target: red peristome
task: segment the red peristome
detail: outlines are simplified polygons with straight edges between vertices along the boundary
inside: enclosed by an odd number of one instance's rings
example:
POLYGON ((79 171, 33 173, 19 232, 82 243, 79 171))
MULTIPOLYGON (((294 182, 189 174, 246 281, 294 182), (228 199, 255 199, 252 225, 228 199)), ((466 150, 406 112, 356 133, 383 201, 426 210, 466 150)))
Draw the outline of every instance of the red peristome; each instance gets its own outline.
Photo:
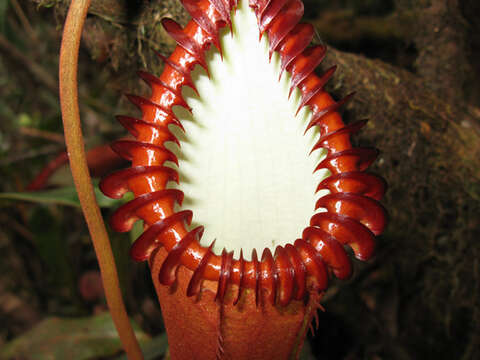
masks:
POLYGON ((270 3, 276 0, 249 0, 249 7, 253 9, 256 15, 258 20, 261 18, 265 10, 270 3))
POLYGON ((130 140, 121 140, 113 143, 111 147, 118 155, 133 162, 133 160, 138 153, 141 153, 145 155, 147 161, 146 166, 162 166, 166 161, 170 161, 174 163, 178 166, 178 159, 174 153, 162 146, 149 143, 130 140))
POLYGON ((279 51, 282 55, 281 60, 281 71, 279 77, 279 81, 283 73, 289 64, 309 45, 313 38, 314 30, 313 25, 309 24, 304 24, 300 23, 295 26, 292 30, 282 41, 278 46, 279 51))
POLYGON ((326 231, 316 227, 307 227, 303 232, 302 236, 303 240, 311 244, 320 255, 326 264, 339 279, 348 279, 351 275, 351 263, 344 249, 338 240, 326 231))
POLYGON ((162 21, 162 25, 167 33, 177 42, 177 44, 183 48, 190 53, 193 57, 197 59, 199 64, 203 67, 205 71, 209 74, 208 67, 205 61, 203 49, 201 49, 194 39, 185 34, 181 26, 172 19, 164 18, 162 21))
POLYGON ((379 201, 384 195, 386 184, 384 180, 370 173, 359 171, 352 171, 350 172, 344 172, 333 175, 323 180, 318 186, 315 192, 317 192, 323 189, 327 189, 333 193, 343 192, 354 193, 366 196, 379 201))
POLYGON ((287 359, 296 342, 301 341, 297 336, 303 321, 310 322, 317 310, 320 293, 326 290, 331 272, 341 279, 351 275, 351 263, 343 246, 351 246, 357 259, 369 260, 375 248, 374 235, 383 231, 387 215, 378 201, 385 191, 385 182, 373 174, 364 172, 377 157, 379 151, 369 148, 353 148, 349 137, 366 124, 362 121, 345 126, 338 112, 351 95, 336 103, 323 88, 337 68, 333 66, 318 77, 314 71, 325 55, 324 46, 308 47, 313 37, 313 26, 299 23, 304 10, 301 0, 248 0, 258 20, 259 34, 268 33, 270 52, 277 51, 281 61, 280 78, 285 70, 291 73, 291 92, 297 87, 302 95, 298 111, 308 105, 313 115, 305 131, 317 126, 320 135, 312 151, 321 147, 327 149, 327 155, 314 170, 327 169, 331 174, 318 185, 317 191, 325 189, 331 193, 317 200, 317 208, 324 208, 325 212, 314 214, 301 237, 293 243, 276 247, 274 256, 269 248, 263 250, 260 262, 255 248, 249 261, 245 261, 242 250, 238 260, 226 248, 220 257, 212 252, 213 243, 207 248, 200 244, 203 226, 187 232, 193 214, 190 210, 177 211, 175 205, 184 199, 181 190, 165 190, 167 182, 178 180, 177 172, 164 166, 167 161, 178 164, 177 157, 163 145, 168 141, 179 142, 167 126, 174 124, 184 129, 171 109, 176 105, 192 111, 182 96, 182 88, 189 85, 200 97, 191 77, 191 72, 197 63, 207 69, 204 53, 212 44, 222 52, 219 36, 220 30, 228 25, 232 31, 231 13, 237 5, 236 0, 180 0, 193 19, 183 28, 171 19, 161 23, 179 45, 168 58, 158 54, 165 64, 164 71, 159 77, 140 71, 139 76, 149 84, 152 90, 149 99, 131 95, 127 96, 142 112, 142 118, 122 117, 117 118, 136 139, 116 142, 112 147, 118 154, 132 162, 132 168, 113 174, 102 181, 101 188, 107 195, 118 198, 131 189, 136 199, 120 208, 112 218, 113 228, 126 232, 138 218, 144 221, 146 230, 132 246, 131 257, 138 261, 149 260, 156 289, 160 298, 172 355, 180 359, 210 359, 219 355, 239 359, 287 359))
POLYGON ((284 247, 278 245, 275 251, 275 271, 277 275, 278 283, 277 296, 278 302, 281 306, 285 306, 291 301, 293 293, 294 281, 294 269, 292 265, 289 260, 288 255, 284 247))
POLYGON ((257 252, 256 249, 253 249, 252 254, 252 261, 254 277, 255 289, 255 297, 256 305, 258 306, 259 297, 260 279, 260 266, 258 260, 257 252))
POLYGON ((295 292, 294 299, 297 300, 302 300, 305 296, 306 282, 306 278, 307 272, 306 267, 301 258, 298 252, 292 244, 288 244, 285 246, 285 250, 289 258, 290 263, 292 266, 292 270, 294 275, 296 294, 295 292))
POLYGON ((245 262, 243 256, 243 249, 240 250, 239 265, 239 278, 240 276, 239 282, 237 295, 233 303, 233 305, 236 305, 240 299, 244 285, 243 282, 245 267, 245 262))
POLYGON ((330 154, 318 164, 314 171, 315 172, 321 169, 327 169, 334 174, 356 171, 364 171, 374 162, 378 154, 378 150, 371 148, 356 148, 354 149, 350 149, 330 154))
POLYGON ((167 68, 167 66, 171 68, 180 75, 181 75, 182 79, 175 79, 177 80, 177 84, 176 84, 178 88, 181 88, 181 86, 188 86, 193 89, 196 94, 199 95, 195 85, 194 84, 188 71, 184 70, 181 66, 177 64, 170 59, 166 57, 159 53, 157 53, 157 55, 165 64, 167 68))
POLYGON ((128 94, 126 95, 130 102, 139 108, 142 112, 143 117, 152 118, 152 123, 159 125, 165 125, 174 124, 180 127, 184 132, 184 129, 181 123, 171 109, 145 98, 134 95, 128 94))
POLYGON ((199 241, 202 235, 204 230, 203 226, 199 226, 191 231, 176 244, 168 253, 168 255, 162 264, 159 273, 158 278, 161 284, 166 285, 171 285, 174 283, 176 276, 176 271, 181 262, 180 259, 182 255, 191 243, 195 241, 199 241))
POLYGON ((139 138, 142 134, 142 141, 150 143, 157 145, 164 145, 164 143, 170 141, 176 143, 180 148, 180 143, 176 137, 169 131, 166 131, 164 127, 160 125, 154 123, 150 123, 143 120, 131 117, 125 116, 117 116, 117 121, 120 122, 129 133, 135 137, 139 138), (149 134, 149 136, 145 136, 145 134, 149 134))
POLYGON ((155 176, 159 186, 165 187, 168 182, 171 181, 178 183, 178 173, 171 168, 163 166, 151 166, 149 167, 140 166, 120 170, 110 175, 102 180, 99 185, 100 189, 105 195, 115 199, 121 199, 129 189, 127 183, 128 180, 138 176, 155 176))
POLYGON ((315 226, 329 233, 342 244, 350 246, 353 250, 356 258, 360 260, 367 260, 372 257, 375 247, 375 243, 374 234, 364 225, 352 218, 342 215, 325 212, 314 215, 311 219, 310 225, 315 226))
POLYGON ((218 281, 218 285, 216 294, 215 301, 220 301, 218 302, 223 303, 229 279, 230 279, 232 263, 233 259, 233 252, 228 252, 224 249, 222 252, 222 263, 220 271, 220 277, 218 281))
POLYGON ((224 20, 231 28, 231 20, 230 13, 227 9, 226 7, 227 3, 229 8, 230 6, 229 2, 226 3, 222 0, 210 0, 210 2, 218 13, 221 15, 223 21, 224 20))
POLYGON ((306 280, 307 284, 306 285, 309 292, 311 291, 318 292, 326 290, 328 285, 328 273, 327 268, 323 260, 320 255, 311 244, 303 239, 297 239, 294 244, 294 248, 298 253, 304 264, 306 269, 309 276, 306 280))
POLYGON ((307 105, 314 96, 321 91, 322 91, 325 85, 329 80, 332 76, 336 70, 337 66, 335 65, 324 72, 324 73, 320 78, 316 77, 312 78, 308 78, 301 82, 299 86, 302 96, 301 102, 297 110, 297 114, 303 107, 307 105))
POLYGON ((320 64, 324 57, 326 53, 326 47, 321 45, 308 48, 293 61, 291 63, 287 68, 287 70, 293 73, 289 95, 290 96, 295 88, 311 73, 315 70, 316 67, 320 64))
POLYGON ((319 149, 323 148, 328 150, 331 152, 336 152, 340 151, 345 150, 345 143, 344 138, 359 131, 362 127, 366 125, 367 120, 361 120, 351 124, 340 129, 321 136, 312 149, 310 154, 319 149))
POLYGON ((278 276, 275 270, 274 261, 272 254, 269 248, 264 248, 260 265, 260 283, 261 287, 260 289, 261 297, 265 299, 264 303, 268 303, 272 304, 272 305, 276 303, 276 293, 278 285, 278 276))
POLYGON ((379 202, 366 196, 350 193, 332 193, 321 198, 316 202, 315 209, 324 208, 329 212, 334 212, 338 214, 347 216, 356 220, 368 227, 376 236, 383 231, 385 225, 386 215, 384 208, 379 202))
POLYGON ((187 104, 182 95, 180 89, 175 89, 170 86, 155 76, 147 72, 143 71, 138 71, 137 74, 151 87, 152 91, 152 98, 159 98, 161 99, 153 102, 158 103, 162 103, 166 102, 162 98, 162 96, 173 96, 172 107, 176 105, 183 107, 190 112, 192 111, 191 107, 187 104), (160 96, 156 96, 156 92, 162 95, 160 96))
POLYGON ((314 126, 320 126, 321 132, 323 133, 327 133, 327 131, 323 126, 323 129, 321 125, 326 126, 322 122, 326 117, 332 114, 337 112, 340 108, 342 106, 349 100, 353 97, 354 93, 351 93, 341 100, 337 102, 323 108, 319 110, 313 109, 312 110, 314 114, 310 122, 306 127, 305 134, 314 126))
MULTIPOLYGON (((270 23, 275 19, 279 12, 286 3, 291 0, 274 0, 265 6, 265 10, 261 12, 258 18, 260 26, 260 30, 261 36, 270 23)), ((270 58, 272 52, 270 50, 270 58)))
POLYGON ((181 0, 183 5, 194 21, 198 24, 201 29, 207 33, 211 37, 213 42, 223 59, 223 55, 222 50, 219 39, 219 32, 223 21, 221 16, 218 12, 214 11, 208 11, 209 5, 208 0, 181 0))
POLYGON ((113 229, 118 232, 125 232, 130 231, 135 221, 139 219, 137 215, 137 211, 148 204, 159 200, 160 199, 164 199, 168 201, 169 205, 173 207, 175 203, 182 205, 184 195, 180 190, 172 189, 166 189, 154 192, 146 193, 125 204, 118 208, 116 212, 112 216, 110 220, 113 229))
MULTIPOLYGON (((304 6, 301 0, 290 0, 280 11, 272 21, 268 23, 261 23, 259 27, 260 29, 260 34, 262 34, 266 31, 268 31, 270 46, 270 52, 275 51, 278 45, 295 26, 303 16, 304 10, 304 6)), ((284 0, 276 0, 280 2, 284 0)))
POLYGON ((384 182, 374 175, 362 172, 374 161, 378 154, 375 149, 351 147, 350 135, 358 131, 366 122, 361 120, 346 127, 337 111, 352 95, 336 102, 325 92, 324 85, 335 72, 334 66, 319 77, 313 72, 325 55, 324 46, 308 47, 313 35, 313 26, 297 23, 303 14, 303 3, 299 0, 250 0, 250 4, 257 17, 260 34, 267 32, 271 51, 278 51, 281 61, 281 69, 290 71, 292 89, 299 88, 301 95, 300 109, 309 105, 313 115, 306 131, 316 126, 320 131, 320 137, 312 150, 322 147, 328 150, 327 155, 314 170, 328 169, 332 175, 320 183, 317 190, 328 189, 331 193, 319 199, 316 206, 326 208, 326 213, 314 215, 302 239, 282 247, 277 247, 273 256, 269 249, 263 249, 260 262, 254 249, 251 261, 245 261, 242 252, 238 260, 225 250, 221 257, 199 243, 201 231, 187 232, 185 223, 191 221, 191 213, 176 212, 174 204, 180 200, 179 193, 156 197, 165 187, 167 182, 176 179, 173 172, 160 170, 164 163, 170 161, 178 164, 177 157, 163 146, 166 141, 179 142, 167 126, 172 124, 182 127, 171 108, 178 105, 190 109, 181 95, 182 86, 188 86, 198 93, 189 74, 197 63, 207 69, 203 53, 212 44, 220 48, 219 31, 231 22, 230 13, 236 6, 236 0, 182 0, 193 19, 183 28, 171 19, 162 23, 179 45, 169 58, 159 55, 165 61, 165 69, 159 78, 144 72, 138 73, 153 89, 149 99, 130 95, 129 99, 142 110, 142 118, 119 117, 119 121, 137 138, 133 141, 120 141, 113 145, 114 150, 133 163, 134 170, 117 173, 103 181, 106 194, 118 197, 130 189, 137 198, 127 206, 122 206, 114 217, 115 228, 126 231, 136 219, 144 219, 148 229, 132 247, 132 255, 138 260, 155 257, 155 249, 164 246, 168 253, 159 278, 162 285, 174 282, 176 269, 180 266, 188 268, 193 274, 187 287, 189 296, 201 294, 202 281, 216 282, 216 299, 222 303, 232 287, 238 290, 232 303, 240 303, 241 293, 253 290, 256 303, 286 305, 293 299, 300 300, 313 291, 323 291, 327 288, 329 271, 344 279, 350 275, 351 267, 343 245, 351 246, 357 258, 365 260, 373 256, 373 234, 381 233, 385 224, 385 211, 378 202, 385 189, 384 182))
POLYGON ((187 291, 186 293, 188 297, 194 296, 199 294, 201 290, 201 284, 203 280, 203 272, 207 264, 209 259, 212 254, 212 249, 214 245, 216 240, 213 240, 207 251, 200 262, 198 266, 193 273, 191 278, 188 284, 187 291))
MULTIPOLYGON (((148 260, 150 256, 159 245, 156 239, 159 237, 177 223, 181 222, 190 225, 192 220, 193 214, 191 210, 185 210, 176 213, 157 222, 148 227, 148 228, 134 243, 130 249, 130 255, 134 261, 144 261, 148 260)), ((206 255, 209 253, 208 250, 206 255)))

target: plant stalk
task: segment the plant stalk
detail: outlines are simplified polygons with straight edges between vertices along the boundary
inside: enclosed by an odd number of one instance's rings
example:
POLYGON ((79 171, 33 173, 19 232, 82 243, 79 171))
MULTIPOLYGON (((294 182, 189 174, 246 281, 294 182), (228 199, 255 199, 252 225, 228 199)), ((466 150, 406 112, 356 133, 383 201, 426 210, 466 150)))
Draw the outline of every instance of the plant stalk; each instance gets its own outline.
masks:
POLYGON ((78 97, 77 75, 79 46, 83 27, 89 5, 91 0, 73 0, 70 6, 64 28, 60 53, 60 66, 59 70, 60 88, 60 98, 66 145, 73 177, 83 211, 91 236, 101 272, 107 302, 109 309, 125 351, 129 359, 138 360, 143 359, 143 356, 127 315, 119 287, 118 276, 107 232, 95 197, 87 163, 83 138, 81 130, 78 97))

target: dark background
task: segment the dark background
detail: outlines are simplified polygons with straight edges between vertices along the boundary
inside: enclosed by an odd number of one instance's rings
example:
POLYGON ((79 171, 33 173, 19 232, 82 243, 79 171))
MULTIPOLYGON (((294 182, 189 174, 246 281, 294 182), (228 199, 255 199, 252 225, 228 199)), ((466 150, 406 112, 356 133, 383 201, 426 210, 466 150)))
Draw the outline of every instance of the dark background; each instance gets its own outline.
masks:
MULTIPOLYGON (((390 214, 389 227, 379 239, 377 257, 366 264, 356 263, 355 277, 347 282, 334 282, 326 295, 317 335, 310 338, 312 352, 317 359, 479 359, 480 334, 479 280, 480 234, 480 2, 473 0, 305 0, 307 20, 315 24, 318 31, 316 41, 328 44, 329 52, 321 69, 338 63, 338 70, 328 87, 337 100, 354 90, 356 94, 343 113, 346 122, 368 118, 369 124, 355 140, 357 144, 375 146, 382 152, 373 169, 387 180, 389 187, 384 203, 390 214)), ((60 205, 57 197, 49 204, 0 197, 0 347, 19 337, 43 319, 53 316, 68 317, 88 316, 106 309, 99 287, 96 261, 80 210, 75 207, 60 205)), ((64 149, 57 90, 58 54, 67 1, 59 0, 0 0, 0 192, 22 192, 45 165, 64 149)), ((133 112, 122 93, 147 93, 134 72, 144 68, 157 75, 162 68, 153 50, 167 54, 175 46, 160 27, 162 17, 169 16, 184 24, 189 20, 176 1, 100 1, 93 1, 86 23, 81 51, 79 81, 84 131, 88 149, 106 143, 125 134, 112 115, 133 112)), ((161 316, 145 264, 132 264, 127 256, 130 241, 128 235, 112 234, 112 243, 120 270, 120 276, 129 313, 147 334, 155 335, 163 333, 161 316)), ((70 185, 68 171, 56 175, 49 187, 70 185)))

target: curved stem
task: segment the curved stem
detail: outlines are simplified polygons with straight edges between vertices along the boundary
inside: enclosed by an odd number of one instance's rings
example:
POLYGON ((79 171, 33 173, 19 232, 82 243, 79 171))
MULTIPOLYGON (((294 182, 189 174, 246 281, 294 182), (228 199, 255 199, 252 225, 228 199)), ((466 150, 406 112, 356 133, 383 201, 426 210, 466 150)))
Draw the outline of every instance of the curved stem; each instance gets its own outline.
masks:
POLYGON ((92 239, 102 276, 106 298, 112 317, 127 355, 129 359, 144 359, 128 318, 120 291, 117 272, 107 233, 95 197, 87 164, 82 133, 80 123, 77 82, 78 55, 82 29, 90 2, 90 0, 73 0, 69 9, 64 29, 60 54, 60 67, 59 71, 60 85, 60 98, 66 145, 69 156, 71 169, 74 180, 83 211, 92 239))

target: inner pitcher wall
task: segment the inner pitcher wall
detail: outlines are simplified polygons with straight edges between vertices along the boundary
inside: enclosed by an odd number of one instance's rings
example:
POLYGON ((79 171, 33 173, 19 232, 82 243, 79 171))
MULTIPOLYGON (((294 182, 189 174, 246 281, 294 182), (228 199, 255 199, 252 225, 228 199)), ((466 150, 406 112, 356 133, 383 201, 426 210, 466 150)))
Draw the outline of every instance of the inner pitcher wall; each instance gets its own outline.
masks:
POLYGON ((321 150, 308 155, 318 136, 314 129, 304 136, 305 128, 312 114, 306 106, 295 116, 301 98, 297 89, 288 100, 290 77, 286 71, 279 82, 280 64, 278 54, 274 54, 270 63, 268 57, 268 40, 265 33, 260 43, 256 18, 246 1, 240 1, 239 6, 233 17, 233 37, 228 27, 222 32, 221 40, 223 59, 214 47, 206 55, 210 77, 198 65, 192 75, 199 97, 188 87, 183 88, 184 97, 193 111, 193 117, 181 108, 175 108, 175 112, 185 128, 184 135, 175 126, 170 127, 181 141, 181 150, 173 142, 166 145, 179 156, 180 186, 170 183, 169 187, 177 187, 185 193, 185 199, 182 209, 191 209, 194 215, 193 226, 204 225, 205 231, 201 243, 206 246, 216 239, 214 250, 219 255, 224 247, 238 257, 241 249, 248 260, 254 247, 260 255, 266 246, 274 252, 276 246, 294 242, 309 223, 317 199, 326 193, 315 194, 316 187, 326 174, 324 170, 312 173, 323 155, 321 150))

